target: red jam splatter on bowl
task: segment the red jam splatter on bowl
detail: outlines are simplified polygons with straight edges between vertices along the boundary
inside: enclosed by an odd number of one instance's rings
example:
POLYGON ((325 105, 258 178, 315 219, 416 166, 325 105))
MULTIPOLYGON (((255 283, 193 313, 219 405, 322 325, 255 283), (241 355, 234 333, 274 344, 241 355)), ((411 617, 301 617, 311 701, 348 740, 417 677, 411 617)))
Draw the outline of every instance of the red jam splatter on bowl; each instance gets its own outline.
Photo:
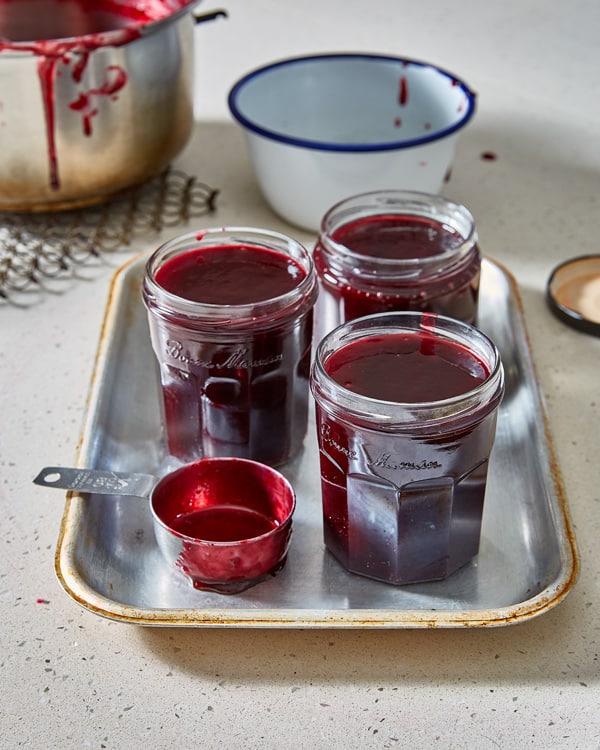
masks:
POLYGON ((405 106, 408 102, 409 95, 408 86, 408 81, 405 75, 400 78, 399 89, 398 102, 400 106, 405 106))

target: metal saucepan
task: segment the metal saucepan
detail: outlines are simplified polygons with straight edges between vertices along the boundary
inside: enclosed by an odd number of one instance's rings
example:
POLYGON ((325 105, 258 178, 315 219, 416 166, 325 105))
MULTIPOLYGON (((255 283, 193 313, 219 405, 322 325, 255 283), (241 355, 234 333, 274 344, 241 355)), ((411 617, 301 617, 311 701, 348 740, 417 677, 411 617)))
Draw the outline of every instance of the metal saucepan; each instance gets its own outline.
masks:
POLYGON ((188 141, 193 127, 193 81, 194 23, 226 15, 221 9, 201 16, 193 13, 197 0, 41 0, 0 0, 0 211, 60 210, 101 202, 127 188, 140 184, 162 172, 188 141))
POLYGON ((179 569, 190 579, 195 588, 227 594, 238 593, 276 574, 285 564, 292 531, 292 517, 295 507, 295 493, 289 481, 275 469, 251 460, 235 458, 204 458, 169 473, 159 480, 153 475, 58 467, 45 467, 33 481, 38 485, 95 494, 148 498, 157 543, 165 559, 179 569))

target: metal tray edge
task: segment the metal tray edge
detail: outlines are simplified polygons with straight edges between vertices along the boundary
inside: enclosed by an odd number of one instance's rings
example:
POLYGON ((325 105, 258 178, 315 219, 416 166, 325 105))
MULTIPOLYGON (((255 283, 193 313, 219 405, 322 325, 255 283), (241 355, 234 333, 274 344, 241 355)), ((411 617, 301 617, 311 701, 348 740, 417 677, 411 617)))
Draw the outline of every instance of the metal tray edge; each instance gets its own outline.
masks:
MULTIPOLYGON (((130 606, 100 595, 77 576, 73 552, 74 534, 84 498, 76 493, 67 493, 55 554, 54 569, 60 585, 75 602, 96 615, 119 622, 148 626, 287 628, 326 628, 419 629, 497 627, 521 623, 541 616, 562 602, 572 589, 579 574, 580 562, 563 480, 557 458, 545 403, 541 392, 529 336, 525 322, 524 310, 516 279, 502 263, 486 256, 485 261, 499 268, 508 281, 522 322, 528 362, 533 371, 537 398, 542 419, 552 476, 561 524, 557 531, 563 536, 561 547, 566 554, 561 574, 552 584, 535 596, 511 606, 482 612, 476 610, 460 611, 433 610, 427 613, 409 610, 389 612, 384 618, 380 610, 331 610, 324 616, 322 612, 292 609, 262 610, 259 617, 256 610, 235 610, 235 617, 230 617, 196 609, 147 609, 130 606)), ((111 341, 108 334, 123 302, 122 287, 126 284, 127 271, 147 253, 140 253, 127 261, 117 269, 111 281, 85 409, 86 417, 77 446, 75 465, 79 466, 93 432, 93 420, 90 416, 104 361, 110 356, 111 341)))

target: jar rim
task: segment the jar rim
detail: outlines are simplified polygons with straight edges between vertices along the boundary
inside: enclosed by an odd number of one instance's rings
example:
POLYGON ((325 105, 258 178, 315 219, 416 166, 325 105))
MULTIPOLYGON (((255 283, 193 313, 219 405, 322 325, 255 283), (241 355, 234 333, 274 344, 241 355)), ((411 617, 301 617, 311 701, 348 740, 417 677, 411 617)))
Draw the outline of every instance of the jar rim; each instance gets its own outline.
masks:
POLYGON ((504 391, 504 373, 500 354, 494 342, 478 328, 468 323, 439 314, 404 311, 372 314, 341 324, 322 339, 316 350, 311 373, 311 388, 317 404, 339 417, 357 418, 362 421, 388 427, 425 422, 432 424, 470 414, 481 409, 486 404, 494 404, 504 391), (453 341, 467 347, 474 356, 480 356, 490 371, 484 382, 463 393, 443 399, 419 402, 388 401, 360 394, 345 387, 332 378, 325 368, 325 364, 331 355, 352 342, 378 335, 420 331, 427 331, 446 341, 453 341), (472 337, 467 344, 466 336, 472 337))
POLYGON ((205 320, 217 324, 241 325, 269 318, 274 322, 296 310, 314 302, 317 292, 315 272, 311 255, 300 242, 284 234, 266 229, 241 226, 225 226, 205 228, 173 237, 154 250, 146 262, 143 295, 148 306, 152 297, 154 312, 179 315, 192 321, 205 320), (161 265, 180 254, 202 247, 237 246, 241 245, 268 249, 291 258, 299 264, 305 274, 295 287, 282 294, 263 300, 239 304, 223 304, 193 301, 169 291, 156 280, 156 272, 161 265))
POLYGON ((417 275, 425 269, 431 269, 432 273, 439 271, 439 262, 458 263, 476 247, 478 238, 474 217, 466 207, 443 196, 417 191, 391 189, 365 192, 344 199, 330 207, 321 220, 318 242, 324 249, 329 258, 334 257, 343 265, 351 268, 356 275, 361 275, 360 268, 372 266, 379 279, 382 270, 408 278, 417 275), (332 237, 335 232, 357 220, 395 214, 402 216, 428 217, 442 225, 449 226, 456 231, 461 240, 455 247, 426 257, 400 258, 382 258, 357 252, 332 237), (460 219, 463 232, 450 223, 458 224, 460 219))

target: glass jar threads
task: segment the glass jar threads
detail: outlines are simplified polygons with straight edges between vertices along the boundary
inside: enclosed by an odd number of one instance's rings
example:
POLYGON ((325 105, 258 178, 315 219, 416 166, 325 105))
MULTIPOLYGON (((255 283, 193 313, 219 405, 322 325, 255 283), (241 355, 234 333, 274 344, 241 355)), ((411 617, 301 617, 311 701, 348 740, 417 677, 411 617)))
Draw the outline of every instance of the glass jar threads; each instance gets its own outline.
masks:
POLYGON ((408 310, 435 312, 473 324, 476 320, 481 260, 475 223, 471 213, 464 207, 438 195, 407 191, 384 190, 353 196, 333 206, 324 216, 314 254, 320 289, 316 312, 317 329, 319 339, 341 323, 363 316, 383 312, 408 310))

